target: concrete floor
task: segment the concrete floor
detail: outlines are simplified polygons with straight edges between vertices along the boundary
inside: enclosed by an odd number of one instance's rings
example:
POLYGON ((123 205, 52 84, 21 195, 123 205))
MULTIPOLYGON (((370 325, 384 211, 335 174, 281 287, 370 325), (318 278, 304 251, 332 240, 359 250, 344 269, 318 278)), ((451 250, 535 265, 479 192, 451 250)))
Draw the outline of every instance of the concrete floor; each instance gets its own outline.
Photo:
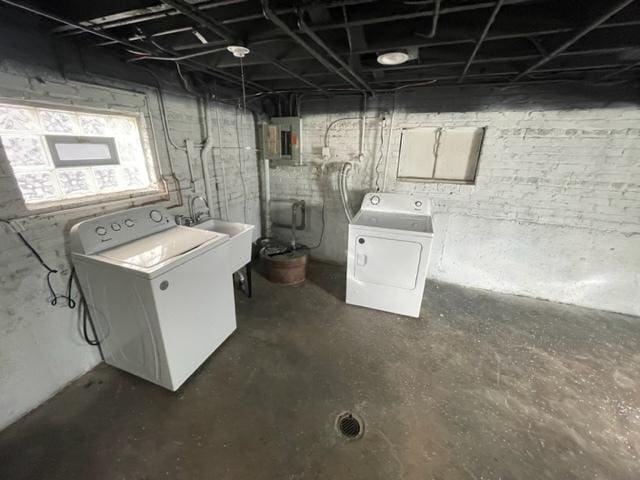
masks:
POLYGON ((179 392, 172 393, 105 365, 99 366, 20 421, 0 433, 0 478, 5 479, 294 479, 631 479, 640 476, 640 319, 620 315, 433 283, 429 284, 420 320, 344 305, 344 269, 312 263, 307 283, 296 287, 274 286, 255 274, 253 300, 237 295, 238 329, 179 392), (346 441, 334 431, 335 416, 349 409, 365 418, 365 434, 360 440, 346 441))

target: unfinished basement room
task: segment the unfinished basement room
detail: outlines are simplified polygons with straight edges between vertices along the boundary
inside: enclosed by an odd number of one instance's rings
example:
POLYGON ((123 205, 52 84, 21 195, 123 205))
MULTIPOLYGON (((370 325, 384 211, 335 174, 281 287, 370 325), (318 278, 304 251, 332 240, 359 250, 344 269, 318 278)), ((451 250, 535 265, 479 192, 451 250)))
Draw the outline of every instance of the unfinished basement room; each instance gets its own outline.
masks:
POLYGON ((0 480, 640 480, 640 0, 0 0, 0 480))

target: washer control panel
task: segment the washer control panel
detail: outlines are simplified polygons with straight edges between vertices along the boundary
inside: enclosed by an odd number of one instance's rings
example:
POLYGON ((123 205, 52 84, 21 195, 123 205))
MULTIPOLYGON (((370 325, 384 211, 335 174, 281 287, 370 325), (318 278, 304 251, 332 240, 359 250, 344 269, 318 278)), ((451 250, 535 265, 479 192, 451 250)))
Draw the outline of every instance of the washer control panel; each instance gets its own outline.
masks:
POLYGON ((72 252, 91 254, 129 242, 176 226, 166 208, 155 206, 141 207, 113 213, 83 221, 73 226, 70 233, 71 247, 72 252))

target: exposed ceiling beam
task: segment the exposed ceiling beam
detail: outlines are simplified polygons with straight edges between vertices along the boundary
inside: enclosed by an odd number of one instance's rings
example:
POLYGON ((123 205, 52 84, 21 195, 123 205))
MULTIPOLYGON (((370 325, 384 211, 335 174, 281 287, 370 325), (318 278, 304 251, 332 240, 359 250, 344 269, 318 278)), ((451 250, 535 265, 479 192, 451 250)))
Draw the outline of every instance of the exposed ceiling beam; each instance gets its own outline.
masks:
MULTIPOLYGON (((179 11, 196 22, 201 26, 218 35, 228 42, 232 42, 237 40, 237 34, 227 27, 223 25, 216 19, 205 12, 197 10, 182 0, 162 0, 163 2, 179 11)), ((327 94, 321 87, 306 79, 289 69, 277 61, 270 58, 269 57, 254 50, 254 54, 258 55, 270 64, 285 72, 290 76, 327 94)), ((213 50, 216 51, 225 50, 224 47, 213 50)))
POLYGON ((199 25, 209 30, 228 42, 235 41, 234 34, 228 28, 206 13, 181 0, 162 0, 162 2, 168 5, 189 18, 195 21, 199 25))
POLYGON ((638 62, 633 63, 611 73, 603 77, 601 80, 605 81, 617 76, 618 76, 640 66, 640 61, 636 61, 638 62))
MULTIPOLYGON (((142 8, 124 11, 79 22, 80 25, 98 27, 102 30, 104 30, 162 19, 181 14, 180 12, 165 4, 159 3, 160 4, 142 8)), ((213 1, 200 0, 190 5, 199 10, 205 10, 249 2, 249 0, 221 0, 213 1)), ((82 32, 71 26, 63 25, 52 30, 52 33, 58 34, 62 36, 71 35, 75 35, 82 32)))
POLYGON ((458 80, 458 84, 462 82, 469 69, 488 34, 488 33, 496 18, 500 10, 504 3, 504 0, 498 0, 495 5, 489 18, 486 23, 484 28, 473 49, 458 80))
POLYGON ((371 87, 348 65, 321 39, 311 30, 304 20, 304 11, 301 10, 298 20, 299 28, 306 34, 318 45, 359 83, 364 89, 373 94, 371 87))
POLYGON ((23 3, 10 0, 0 0, 3 3, 42 17, 76 28, 86 33, 88 33, 127 47, 135 51, 143 53, 152 53, 148 49, 132 43, 126 40, 118 38, 107 33, 105 33, 87 26, 84 26, 72 21, 28 5, 23 3))
MULTIPOLYGON (((327 94, 329 93, 320 86, 304 77, 292 71, 285 66, 281 63, 276 60, 272 59, 267 59, 268 62, 269 63, 288 74, 289 77, 293 77, 323 93, 327 94)), ((254 51, 255 54, 261 57, 266 59, 266 58, 263 54, 254 51)))
MULTIPOLYGON (((438 47, 471 44, 475 44, 475 39, 471 38, 461 38, 463 39, 448 40, 432 42, 416 42, 415 39, 405 39, 395 43, 391 46, 385 47, 382 45, 372 45, 359 48, 355 47, 353 52, 345 51, 338 51, 337 54, 342 56, 357 55, 372 53, 391 48, 433 48, 438 47)), ((500 34, 488 35, 483 42, 494 42, 522 38, 528 38, 532 36, 542 36, 573 32, 576 29, 570 28, 557 28, 505 34, 500 34)), ((604 29, 640 26, 640 20, 630 21, 610 23, 601 25, 596 29, 604 29)), ((288 37, 282 36, 255 41, 249 41, 247 46, 252 49, 254 45, 276 42, 288 41, 288 37)), ((296 61, 311 60, 315 57, 308 55, 298 55, 280 59, 281 62, 285 63, 296 61)), ((234 67, 236 64, 223 62, 217 65, 218 68, 225 68, 234 67)), ((176 50, 182 51, 183 47, 176 47, 176 50)), ((202 48, 206 46, 198 44, 198 47, 202 48)), ((267 62, 256 62, 255 65, 267 62)), ((357 30, 352 27, 352 33, 357 30)), ((129 41, 133 40, 130 36, 129 41)))
MULTIPOLYGON (((452 67, 457 67, 465 65, 467 61, 461 60, 454 61, 436 62, 425 64, 407 64, 396 66, 383 68, 379 67, 362 69, 363 71, 374 75, 378 72, 385 72, 390 73, 400 70, 425 70, 433 68, 452 67)), ((594 49, 576 51, 564 52, 558 56, 559 58, 609 54, 618 53, 635 50, 637 47, 614 47, 610 48, 594 49)), ((537 54, 525 54, 519 55, 483 58, 476 58, 474 65, 482 64, 505 63, 519 61, 533 60, 537 59, 541 56, 537 54)), ((268 81, 283 80, 287 77, 274 75, 258 75, 251 77, 257 81, 268 81)), ((319 77, 333 75, 328 72, 306 73, 306 77, 319 77)))
POLYGON ((440 15, 440 12, 441 0, 435 0, 434 10, 432 20, 432 24, 430 32, 426 35, 428 39, 429 38, 433 38, 436 36, 438 23, 440 15))
MULTIPOLYGON (((457 81, 458 75, 453 75, 415 77, 409 78, 389 78, 371 81, 371 83, 376 85, 388 83, 414 83, 423 82, 431 80, 436 80, 439 82, 445 80, 452 80, 456 82, 451 85, 457 85, 457 81)), ((556 74, 578 72, 607 70, 619 68, 621 64, 604 64, 600 65, 562 68, 544 69, 537 71, 538 74, 556 74)), ((469 78, 497 77, 509 77, 515 74, 516 70, 506 70, 497 72, 486 72, 470 73, 466 76, 469 78)), ((337 84, 324 85, 328 89, 341 87, 337 84)))
MULTIPOLYGON (((56 21, 63 24, 73 26, 81 29, 85 32, 98 37, 107 38, 116 43, 127 47, 136 54, 151 57, 155 57, 157 52, 147 48, 142 48, 138 45, 132 45, 127 41, 114 36, 92 28, 80 25, 75 22, 30 6, 10 0, 0 0, 0 2, 23 10, 36 15, 56 21)), ((200 69, 211 75, 226 81, 240 85, 242 84, 242 79, 225 71, 201 64, 190 59, 181 58, 170 49, 159 49, 173 57, 172 61, 200 69)), ((269 91, 269 89, 254 82, 246 82, 258 91, 269 91)), ((160 47, 156 43, 155 48, 160 47)))
MULTIPOLYGON (((78 22, 79 25, 99 27, 103 30, 152 21, 162 19, 170 16, 181 15, 182 13, 166 5, 161 4, 143 8, 126 11, 78 22)), ((196 11, 201 11, 244 3, 250 0, 228 0, 206 1, 201 0, 190 4, 196 11)), ((379 0, 340 0, 325 2, 324 8, 336 8, 344 6, 371 3, 379 0)), ((221 23, 227 25, 262 19, 262 12, 258 13, 225 19, 221 23)), ((63 26, 53 29, 53 33, 65 35, 75 35, 83 32, 72 26, 63 26)), ((294 8, 275 9, 276 14, 280 15, 297 13, 294 8)))
MULTIPOLYGON (((368 25, 427 17, 435 15, 435 10, 431 9, 414 12, 384 16, 375 16, 367 18, 354 20, 344 23, 335 23, 323 25, 317 25, 312 28, 316 32, 343 28, 361 25, 368 25)), ((450 14, 476 10, 494 8, 498 1, 487 1, 445 8, 441 8, 439 14, 441 16, 446 14, 450 14)), ((528 3, 540 2, 540 0, 504 0, 504 5, 518 5, 528 3)))
POLYGON ((607 10, 606 12, 595 19, 582 29, 551 52, 519 74, 513 79, 515 83, 551 60, 581 39, 590 32, 605 22, 614 15, 618 13, 636 0, 622 0, 624 1, 617 2, 614 7, 607 10))
POLYGON ((270 21, 287 35, 295 42, 307 51, 327 69, 335 73, 352 86, 357 89, 362 90, 352 79, 345 75, 310 46, 298 35, 289 28, 270 7, 269 0, 261 0, 264 16, 268 20, 270 21))

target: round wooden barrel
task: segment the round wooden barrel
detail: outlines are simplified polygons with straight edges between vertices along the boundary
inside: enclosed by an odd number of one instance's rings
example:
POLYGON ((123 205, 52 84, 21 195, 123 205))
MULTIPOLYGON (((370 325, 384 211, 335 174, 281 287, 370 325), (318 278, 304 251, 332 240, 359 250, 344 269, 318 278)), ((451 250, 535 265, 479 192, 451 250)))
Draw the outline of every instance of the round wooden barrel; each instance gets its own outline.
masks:
POLYGON ((274 283, 288 285, 294 285, 304 282, 306 275, 306 268, 308 253, 306 250, 298 250, 286 254, 271 256, 263 256, 262 258, 266 266, 266 275, 268 280, 274 283))

